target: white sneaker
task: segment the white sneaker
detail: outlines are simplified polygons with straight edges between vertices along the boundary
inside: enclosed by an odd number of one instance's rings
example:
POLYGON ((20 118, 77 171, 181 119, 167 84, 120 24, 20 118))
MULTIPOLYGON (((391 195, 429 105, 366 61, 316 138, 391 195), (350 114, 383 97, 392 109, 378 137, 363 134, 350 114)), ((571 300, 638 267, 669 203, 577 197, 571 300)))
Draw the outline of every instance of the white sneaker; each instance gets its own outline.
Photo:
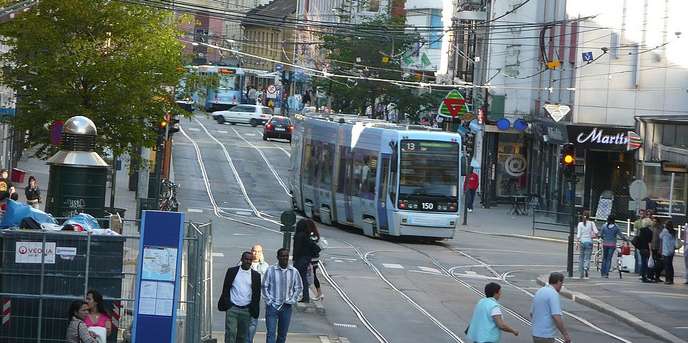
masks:
POLYGON ((471 213, 474 211, 472 209, 468 209, 468 212, 471 213))

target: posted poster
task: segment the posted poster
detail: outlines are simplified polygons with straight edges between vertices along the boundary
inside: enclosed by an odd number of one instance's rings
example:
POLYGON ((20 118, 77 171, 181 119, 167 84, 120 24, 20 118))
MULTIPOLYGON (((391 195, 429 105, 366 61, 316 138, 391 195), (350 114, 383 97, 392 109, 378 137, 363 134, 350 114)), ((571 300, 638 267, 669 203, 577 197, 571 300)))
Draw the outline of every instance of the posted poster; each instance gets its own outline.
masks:
POLYGON ((176 275, 177 253, 177 248, 162 247, 144 246, 142 273, 142 279, 166 281, 175 281, 176 275))

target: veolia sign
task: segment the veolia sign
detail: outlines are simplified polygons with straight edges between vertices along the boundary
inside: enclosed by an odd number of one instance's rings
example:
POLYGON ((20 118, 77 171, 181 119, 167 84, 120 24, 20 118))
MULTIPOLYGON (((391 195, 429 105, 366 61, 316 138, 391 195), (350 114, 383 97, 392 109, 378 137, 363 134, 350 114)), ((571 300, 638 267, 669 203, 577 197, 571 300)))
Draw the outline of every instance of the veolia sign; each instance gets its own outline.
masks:
POLYGON ((623 128, 601 127, 579 126, 571 125, 567 127, 570 141, 575 144, 590 149, 608 150, 625 151, 637 149, 641 144, 636 142, 639 137, 635 132, 623 128), (632 142, 635 144, 628 144, 632 142))

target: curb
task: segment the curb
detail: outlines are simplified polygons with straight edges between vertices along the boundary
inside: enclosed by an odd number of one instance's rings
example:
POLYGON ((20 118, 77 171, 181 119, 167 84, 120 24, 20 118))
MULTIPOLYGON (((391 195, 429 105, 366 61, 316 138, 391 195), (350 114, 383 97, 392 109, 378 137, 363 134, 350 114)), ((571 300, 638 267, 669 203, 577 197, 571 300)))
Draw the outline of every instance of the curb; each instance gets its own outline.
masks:
POLYGON ((309 313, 312 313, 325 314, 326 312, 324 305, 321 302, 317 301, 312 301, 308 303, 300 303, 302 302, 297 303, 296 307, 297 311, 309 313))
POLYGON ((517 234, 500 233, 486 232, 477 231, 465 229, 463 231, 472 233, 479 234, 494 236, 525 239, 533 240, 537 240, 550 242, 563 243, 565 244, 569 242, 567 240, 552 238, 536 236, 532 236, 517 234))
MULTIPOLYGON (((562 296, 582 305, 591 308, 621 321, 627 324, 642 333, 665 342, 674 343, 687 343, 687 342, 665 330, 641 319, 626 311, 619 309, 601 301, 590 297, 582 293, 568 290, 564 286, 559 294, 562 296)), ((546 284, 546 276, 540 275, 536 281, 538 285, 543 286, 546 284)))

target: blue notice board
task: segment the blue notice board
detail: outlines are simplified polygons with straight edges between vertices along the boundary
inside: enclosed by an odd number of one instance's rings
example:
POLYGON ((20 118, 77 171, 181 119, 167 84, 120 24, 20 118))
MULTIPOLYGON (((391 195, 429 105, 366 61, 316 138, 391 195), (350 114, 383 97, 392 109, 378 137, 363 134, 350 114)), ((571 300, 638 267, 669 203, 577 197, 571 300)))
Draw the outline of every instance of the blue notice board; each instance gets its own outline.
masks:
POLYGON ((132 332, 133 343, 162 342, 174 342, 176 338, 175 327, 177 306, 176 301, 180 292, 180 281, 184 220, 184 214, 179 212, 143 211, 141 222, 141 232, 138 262, 137 270, 135 316, 132 332))

